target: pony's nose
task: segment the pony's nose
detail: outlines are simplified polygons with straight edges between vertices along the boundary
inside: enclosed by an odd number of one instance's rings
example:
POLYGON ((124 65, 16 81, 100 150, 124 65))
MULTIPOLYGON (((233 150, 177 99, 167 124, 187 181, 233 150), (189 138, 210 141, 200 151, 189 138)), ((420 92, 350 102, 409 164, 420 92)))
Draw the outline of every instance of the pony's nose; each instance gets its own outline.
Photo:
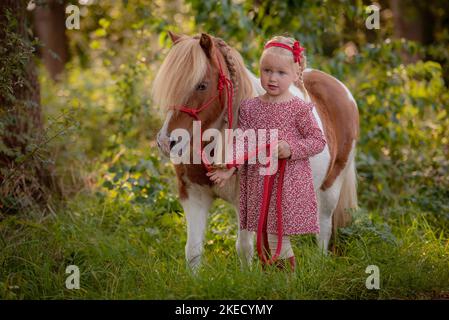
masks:
POLYGON ((156 141, 159 148, 164 154, 168 153, 169 150, 168 149, 169 145, 168 140, 169 140, 168 137, 164 137, 164 135, 159 132, 158 132, 156 141))
POLYGON ((171 140, 170 143, 170 150, 175 146, 176 142, 177 141, 171 140))

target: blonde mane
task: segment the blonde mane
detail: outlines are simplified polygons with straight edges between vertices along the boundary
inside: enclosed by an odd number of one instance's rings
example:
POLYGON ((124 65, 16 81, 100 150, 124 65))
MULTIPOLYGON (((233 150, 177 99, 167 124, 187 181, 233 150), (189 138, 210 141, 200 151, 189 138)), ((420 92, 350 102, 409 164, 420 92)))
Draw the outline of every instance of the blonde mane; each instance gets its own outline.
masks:
POLYGON ((185 104, 194 88, 205 76, 207 69, 207 58, 198 41, 192 38, 184 37, 171 48, 168 54, 158 72, 153 83, 152 95, 155 103, 161 108, 166 109, 172 106, 185 104))
MULTIPOLYGON (((152 94, 154 103, 164 110, 168 110, 171 106, 177 106, 186 104, 189 97, 197 85, 204 77, 207 71, 208 65, 208 60, 196 37, 194 38, 183 36, 170 50, 158 72, 153 83, 152 94)), ((217 49, 223 55, 227 67, 225 72, 229 73, 234 86, 234 120, 238 115, 238 110, 241 100, 245 99, 254 95, 252 84, 241 56, 235 49, 231 48, 222 40, 217 38, 213 38, 217 49)))
POLYGON ((242 100, 248 98, 252 97, 256 95, 253 85, 253 83, 250 77, 250 73, 245 66, 242 58, 238 51, 234 49, 229 46, 221 39, 217 39, 218 45, 222 54, 225 58, 229 72, 230 72, 231 79, 234 85, 234 110, 233 118, 237 120, 233 122, 233 127, 236 128, 238 123, 238 117, 239 107, 242 100))

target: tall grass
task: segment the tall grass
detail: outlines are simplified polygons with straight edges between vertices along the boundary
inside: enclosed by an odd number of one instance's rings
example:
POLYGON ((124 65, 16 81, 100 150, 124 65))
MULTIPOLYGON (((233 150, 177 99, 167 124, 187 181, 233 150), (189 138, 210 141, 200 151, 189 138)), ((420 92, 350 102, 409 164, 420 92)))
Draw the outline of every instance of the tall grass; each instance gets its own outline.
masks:
POLYGON ((236 221, 232 208, 220 200, 215 202, 210 218, 202 266, 196 276, 187 270, 184 258, 185 228, 183 216, 175 214, 159 215, 149 207, 136 205, 97 195, 80 195, 70 201, 55 214, 42 217, 35 213, 24 216, 12 216, 0 222, 0 298, 5 299, 297 299, 426 299, 444 297, 449 290, 449 244, 446 232, 436 233, 423 214, 417 211, 403 219, 386 220, 374 212, 357 212, 353 226, 341 231, 337 239, 335 253, 324 256, 318 250, 313 236, 297 236, 292 239, 299 267, 293 275, 271 269, 264 272, 255 257, 252 269, 242 269, 235 251, 236 221), (77 265, 80 270, 80 290, 70 290, 65 288, 66 268, 70 265, 77 265), (380 272, 380 290, 367 289, 365 283, 369 274, 364 272, 368 265, 378 265, 380 272))

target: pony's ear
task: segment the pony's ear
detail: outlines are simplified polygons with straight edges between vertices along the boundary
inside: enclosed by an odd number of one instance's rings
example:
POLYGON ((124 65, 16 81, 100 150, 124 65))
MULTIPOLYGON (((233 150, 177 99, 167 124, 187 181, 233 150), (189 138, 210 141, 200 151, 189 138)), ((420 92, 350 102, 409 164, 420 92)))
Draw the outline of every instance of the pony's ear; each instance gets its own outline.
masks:
POLYGON ((211 36, 205 33, 202 33, 201 36, 200 41, 200 45, 208 58, 210 59, 212 55, 213 42, 211 36))
POLYGON ((170 31, 168 31, 168 33, 173 43, 173 44, 177 44, 176 43, 181 37, 181 36, 174 33, 170 31))

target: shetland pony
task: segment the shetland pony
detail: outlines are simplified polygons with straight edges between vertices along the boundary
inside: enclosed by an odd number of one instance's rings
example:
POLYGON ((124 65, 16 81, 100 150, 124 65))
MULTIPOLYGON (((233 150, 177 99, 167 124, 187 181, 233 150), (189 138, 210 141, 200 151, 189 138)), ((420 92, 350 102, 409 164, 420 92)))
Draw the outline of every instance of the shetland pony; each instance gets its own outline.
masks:
MULTIPOLYGON (((169 32, 173 45, 158 72, 153 84, 153 96, 155 104, 166 110, 166 117, 163 125, 157 135, 157 145, 163 155, 169 156, 171 148, 177 143, 170 137, 174 129, 184 128, 192 134, 194 118, 173 106, 201 106, 210 101, 210 105, 197 114, 203 129, 216 128, 223 133, 228 126, 228 114, 225 106, 226 94, 213 102, 213 97, 217 95, 220 70, 232 81, 233 89, 232 114, 234 120, 232 127, 236 129, 240 102, 244 99, 265 93, 258 80, 245 66, 241 56, 236 50, 228 46, 223 40, 204 33, 196 37, 181 36, 169 32)), ((352 220, 346 209, 357 207, 355 149, 359 133, 359 117, 356 102, 347 88, 337 79, 321 71, 306 68, 303 75, 305 87, 311 99, 316 104, 313 113, 326 138, 327 144, 324 150, 310 159, 319 212, 320 232, 317 236, 319 246, 326 254, 332 233, 339 227, 347 226, 352 220)), ((207 169, 201 164, 174 164, 177 177, 179 198, 185 213, 187 225, 187 242, 185 248, 186 264, 195 271, 201 263, 208 211, 214 199, 221 198, 233 205, 238 213, 239 203, 239 175, 233 175, 224 187, 220 188, 212 183, 206 175, 207 169)), ((254 233, 239 228, 236 249, 243 266, 251 264, 254 251, 254 233)), ((304 99, 304 93, 297 87, 292 85, 290 89, 292 93, 304 99)))

